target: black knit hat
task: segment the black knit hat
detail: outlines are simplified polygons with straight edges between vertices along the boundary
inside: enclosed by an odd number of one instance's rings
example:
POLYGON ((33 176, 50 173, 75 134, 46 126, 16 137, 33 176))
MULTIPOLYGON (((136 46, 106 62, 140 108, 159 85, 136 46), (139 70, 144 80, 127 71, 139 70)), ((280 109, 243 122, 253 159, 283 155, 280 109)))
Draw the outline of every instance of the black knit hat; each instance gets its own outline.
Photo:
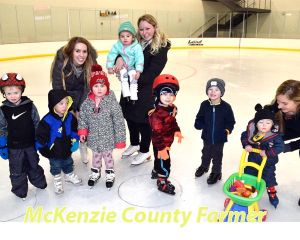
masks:
POLYGON ((254 120, 255 124, 255 126, 258 122, 259 121, 263 119, 269 119, 273 121, 274 123, 275 118, 274 113, 270 110, 271 109, 267 107, 263 108, 261 104, 256 104, 255 108, 256 112, 254 120))
POLYGON ((178 90, 178 86, 177 86, 173 84, 168 83, 164 84, 160 84, 154 91, 155 96, 159 98, 160 96, 161 95, 165 93, 173 93, 176 97, 178 90))
POLYGON ((52 111, 53 113, 54 106, 58 103, 63 99, 64 99, 64 98, 69 96, 67 92, 66 91, 61 89, 57 90, 56 90, 53 89, 49 91, 48 96, 48 107, 51 113, 52 111))
POLYGON ((221 98, 224 95, 225 91, 225 84, 224 80, 217 78, 213 78, 209 80, 208 81, 206 87, 206 95, 207 93, 209 88, 214 86, 218 87, 221 93, 221 98))

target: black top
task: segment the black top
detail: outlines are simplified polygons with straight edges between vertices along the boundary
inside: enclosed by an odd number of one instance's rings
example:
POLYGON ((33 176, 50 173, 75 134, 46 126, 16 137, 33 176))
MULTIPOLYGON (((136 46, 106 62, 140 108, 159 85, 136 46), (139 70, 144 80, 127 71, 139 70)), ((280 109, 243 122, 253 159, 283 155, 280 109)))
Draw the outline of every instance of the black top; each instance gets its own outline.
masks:
POLYGON ((133 105, 133 101, 128 101, 121 96, 120 103, 125 119, 138 123, 148 123, 148 111, 153 108, 155 99, 152 93, 152 86, 155 78, 161 73, 165 66, 167 62, 167 54, 171 46, 172 45, 168 42, 167 46, 160 48, 158 53, 154 55, 150 53, 151 49, 150 44, 143 50, 144 56, 144 70, 141 74, 138 80, 138 99, 133 105))
POLYGON ((6 100, 3 103, 1 107, 2 112, 6 121, 7 133, 7 147, 14 149, 21 148, 25 148, 34 145, 35 139, 35 125, 39 120, 38 112, 34 106, 33 108, 33 102, 29 98, 22 96, 20 105, 15 105, 6 100))

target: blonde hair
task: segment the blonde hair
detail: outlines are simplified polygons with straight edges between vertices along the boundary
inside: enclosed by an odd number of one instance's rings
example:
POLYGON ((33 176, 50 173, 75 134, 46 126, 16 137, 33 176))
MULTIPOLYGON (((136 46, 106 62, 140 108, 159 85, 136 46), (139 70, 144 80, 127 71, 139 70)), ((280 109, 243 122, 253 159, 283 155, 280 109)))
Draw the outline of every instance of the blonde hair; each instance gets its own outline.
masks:
MULTIPOLYGON (((290 100, 295 102, 297 106, 297 114, 299 114, 300 110, 300 81, 291 79, 285 81, 277 88, 275 97, 272 103, 275 104, 277 100, 277 96, 280 95, 284 95, 290 100)), ((278 111, 275 115, 275 119, 279 122, 281 131, 284 131, 285 128, 283 119, 283 115, 281 111, 278 111)))
MULTIPOLYGON (((87 46, 87 54, 88 52, 87 58, 83 65, 83 69, 85 78, 87 85, 89 85, 89 83, 91 75, 91 68, 94 62, 97 57, 97 53, 95 49, 94 49, 89 41, 84 38, 80 37, 72 37, 68 42, 63 48, 62 53, 63 51, 64 60, 61 72, 63 85, 63 86, 66 91, 65 77, 66 77, 70 76, 72 74, 72 70, 67 76, 65 76, 64 71, 65 68, 70 58, 72 62, 73 56, 73 52, 77 43, 81 43, 87 46)), ((53 61, 51 72, 53 72, 54 63, 56 60, 56 55, 54 62, 53 61)), ((51 80, 52 82, 52 77, 51 80)))
MULTIPOLYGON (((162 47, 166 47, 168 43, 168 40, 166 36, 163 32, 160 31, 157 20, 151 15, 149 14, 145 14, 139 18, 137 22, 138 28, 141 21, 145 21, 152 25, 153 26, 155 30, 151 44, 151 48, 150 52, 151 54, 155 54, 158 53, 159 49, 162 47)), ((140 34, 138 29, 137 34, 137 38, 139 42, 143 41, 143 39, 140 34)))

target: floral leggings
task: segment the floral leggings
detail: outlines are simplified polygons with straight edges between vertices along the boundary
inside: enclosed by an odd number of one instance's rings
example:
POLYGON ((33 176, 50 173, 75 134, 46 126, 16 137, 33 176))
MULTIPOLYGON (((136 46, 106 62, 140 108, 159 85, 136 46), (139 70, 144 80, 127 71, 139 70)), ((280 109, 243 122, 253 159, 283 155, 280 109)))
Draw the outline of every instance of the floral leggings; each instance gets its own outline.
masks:
POLYGON ((105 163, 106 169, 113 169, 114 167, 114 161, 112 157, 112 151, 108 150, 110 151, 97 152, 93 152, 92 167, 100 169, 102 166, 102 158, 103 158, 105 163))

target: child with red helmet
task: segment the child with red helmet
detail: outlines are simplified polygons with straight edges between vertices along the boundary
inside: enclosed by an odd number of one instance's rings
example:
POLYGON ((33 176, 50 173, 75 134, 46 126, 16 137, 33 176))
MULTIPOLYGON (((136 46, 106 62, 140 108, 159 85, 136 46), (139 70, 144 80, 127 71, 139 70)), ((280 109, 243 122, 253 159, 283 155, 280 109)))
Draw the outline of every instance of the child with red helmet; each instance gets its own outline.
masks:
POLYGON ((126 145, 125 123, 120 105, 117 101, 114 92, 110 89, 110 85, 106 74, 102 71, 102 67, 96 64, 92 66, 92 73, 90 81, 90 92, 80 108, 78 132, 81 142, 87 142, 87 146, 92 150, 93 154, 91 173, 87 184, 92 187, 97 183, 101 175, 102 157, 106 166, 105 174, 106 172, 106 187, 110 189, 113 185, 115 177, 114 165, 114 161, 112 157, 112 152, 114 148, 124 148, 126 145))
POLYGON ((152 141, 155 159, 154 163, 154 167, 151 174, 151 179, 157 179, 157 186, 159 191, 174 195, 175 193, 175 188, 168 179, 170 172, 171 159, 170 158, 170 148, 174 140, 174 137, 178 137, 178 142, 180 143, 183 137, 175 118, 177 111, 177 107, 172 103, 176 100, 176 95, 179 90, 179 83, 175 76, 168 74, 162 74, 155 78, 153 85, 153 92, 156 98, 155 106, 155 110, 149 114, 149 119, 152 130, 152 141))
POLYGON ((25 88, 25 82, 21 75, 17 73, 5 73, 0 80, 0 88, 1 92, 6 99, 0 109, 0 154, 3 159, 9 159, 9 164, 10 176, 12 187, 11 191, 17 196, 24 199, 26 198, 28 190, 28 179, 35 187, 43 189, 47 187, 46 181, 43 168, 39 164, 39 157, 35 148, 35 130, 40 119, 37 109, 31 100, 27 97, 22 95, 25 88))

